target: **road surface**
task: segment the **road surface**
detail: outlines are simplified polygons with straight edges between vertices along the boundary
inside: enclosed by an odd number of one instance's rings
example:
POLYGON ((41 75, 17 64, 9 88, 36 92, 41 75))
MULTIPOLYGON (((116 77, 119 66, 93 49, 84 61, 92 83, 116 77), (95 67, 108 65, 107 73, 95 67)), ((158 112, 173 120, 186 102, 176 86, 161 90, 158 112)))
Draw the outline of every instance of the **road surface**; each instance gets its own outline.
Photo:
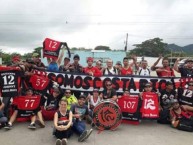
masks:
MULTIPOLYGON (((98 132, 95 128, 89 139, 82 143, 79 143, 77 140, 78 136, 74 135, 68 140, 68 145, 103 145, 193 145, 193 133, 181 131, 172 128, 168 125, 162 125, 158 124, 154 121, 142 121, 141 125, 133 125, 123 124, 118 127, 115 131, 105 131, 98 134, 98 132)), ((13 129, 9 131, 2 129, 0 131, 0 145, 55 145, 55 139, 52 135, 52 128, 53 124, 51 120, 46 123, 46 128, 38 128, 34 131, 27 128, 29 122, 15 123, 13 129)))

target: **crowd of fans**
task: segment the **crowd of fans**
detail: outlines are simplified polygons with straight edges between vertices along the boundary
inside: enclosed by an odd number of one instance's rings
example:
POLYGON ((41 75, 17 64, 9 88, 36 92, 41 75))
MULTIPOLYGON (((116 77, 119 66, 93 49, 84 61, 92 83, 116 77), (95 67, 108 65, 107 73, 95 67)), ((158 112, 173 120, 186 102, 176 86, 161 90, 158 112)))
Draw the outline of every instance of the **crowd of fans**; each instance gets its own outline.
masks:
MULTIPOLYGON (((106 62, 106 66, 102 66, 102 60, 97 60, 94 66, 94 59, 90 57, 87 60, 87 66, 83 66, 79 63, 80 59, 80 56, 76 54, 73 58, 73 62, 70 62, 70 58, 66 57, 64 59, 64 64, 61 65, 64 52, 56 59, 48 59, 48 66, 46 67, 41 61, 38 53, 34 53, 31 58, 26 59, 25 61, 21 61, 19 56, 13 56, 12 61, 13 62, 6 67, 13 67, 19 69, 23 74, 24 80, 22 84, 22 88, 20 94, 31 96, 37 94, 41 96, 41 102, 39 107, 31 113, 31 122, 28 127, 31 129, 35 129, 38 123, 42 128, 46 126, 42 113, 42 108, 47 111, 54 111, 54 128, 53 134, 57 137, 56 145, 64 145, 67 143, 67 139, 74 133, 79 135, 78 141, 82 142, 88 138, 92 132, 92 129, 86 130, 85 118, 90 124, 92 121, 93 108, 103 99, 110 99, 115 102, 122 96, 117 94, 117 93, 113 86, 111 81, 107 81, 105 85, 106 88, 101 92, 96 88, 87 95, 82 94, 76 95, 69 89, 63 90, 53 81, 51 85, 51 90, 44 93, 34 91, 29 81, 31 76, 34 74, 34 70, 61 72, 83 73, 90 76, 99 77, 103 75, 122 75, 124 76, 135 75, 133 67, 137 70, 137 75, 144 76, 151 76, 151 71, 156 71, 158 77, 175 77, 174 70, 180 73, 182 77, 186 77, 193 78, 193 59, 188 59, 183 66, 178 66, 179 59, 177 59, 172 69, 169 65, 169 60, 160 56, 153 66, 149 67, 147 60, 143 60, 138 64, 136 57, 132 57, 133 61, 130 65, 128 57, 123 58, 123 62, 119 61, 113 66, 113 60, 109 59, 106 62), (162 58, 162 66, 158 67, 157 65, 162 58)), ((151 92, 157 93, 159 97, 159 102, 160 118, 158 119, 158 123, 168 124, 172 124, 173 127, 184 130, 189 130, 193 131, 193 119, 191 112, 193 112, 193 81, 188 81, 186 88, 180 88, 174 89, 173 83, 168 81, 164 90, 156 91, 152 89, 152 84, 150 83, 145 84, 143 91, 139 94, 140 100, 143 100, 143 92, 151 92), (188 129, 181 126, 184 124, 188 122, 188 129)), ((2 96, 2 102, 0 98, 0 125, 6 129, 12 129, 13 124, 20 112, 16 105, 12 105, 13 112, 10 117, 9 111, 12 97, 6 96, 2 96)), ((130 97, 129 90, 124 89, 123 95, 130 97)))

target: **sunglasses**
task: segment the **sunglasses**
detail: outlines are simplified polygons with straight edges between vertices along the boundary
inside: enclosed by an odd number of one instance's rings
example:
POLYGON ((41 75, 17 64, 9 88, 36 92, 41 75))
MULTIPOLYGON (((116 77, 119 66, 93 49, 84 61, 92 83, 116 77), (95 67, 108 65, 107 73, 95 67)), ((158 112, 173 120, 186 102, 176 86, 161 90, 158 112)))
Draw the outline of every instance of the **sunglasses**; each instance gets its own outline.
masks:
POLYGON ((71 94, 71 92, 64 92, 67 94, 71 94))
POLYGON ((113 84, 106 84, 106 86, 111 86, 113 84))
POLYGON ((189 84, 188 86, 193 86, 193 84, 189 84))

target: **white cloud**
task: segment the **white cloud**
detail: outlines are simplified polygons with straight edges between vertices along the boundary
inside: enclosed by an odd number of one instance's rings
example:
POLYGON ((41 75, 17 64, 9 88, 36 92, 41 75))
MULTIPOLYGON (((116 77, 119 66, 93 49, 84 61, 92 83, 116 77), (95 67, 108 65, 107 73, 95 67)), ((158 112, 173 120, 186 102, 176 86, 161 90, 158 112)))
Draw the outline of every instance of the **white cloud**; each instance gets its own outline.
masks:
POLYGON ((1 0, 0 19, 0 49, 7 52, 19 52, 23 54, 25 52, 31 52, 33 48, 41 46, 44 39, 48 37, 61 41, 66 41, 70 47, 80 47, 93 48, 98 45, 105 45, 109 46, 113 49, 123 49, 126 33, 129 33, 128 42, 129 48, 132 48, 132 45, 154 37, 159 37, 164 39, 164 42, 171 43, 175 43, 179 45, 186 45, 192 43, 193 34, 192 27, 193 20, 192 11, 193 0, 118 0, 72 0, 68 1, 60 0, 40 0, 42 1, 34 0, 1 0))

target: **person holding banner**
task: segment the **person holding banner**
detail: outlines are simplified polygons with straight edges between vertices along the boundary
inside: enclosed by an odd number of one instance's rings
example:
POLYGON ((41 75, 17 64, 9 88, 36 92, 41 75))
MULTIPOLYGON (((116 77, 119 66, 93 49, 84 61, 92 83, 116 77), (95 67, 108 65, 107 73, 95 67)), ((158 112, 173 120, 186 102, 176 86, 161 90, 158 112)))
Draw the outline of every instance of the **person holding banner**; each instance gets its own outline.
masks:
POLYGON ((141 63, 141 67, 137 67, 138 73, 140 76, 151 76, 151 71, 149 67, 148 69, 148 65, 147 60, 142 60, 141 63))
POLYGON ((166 88, 160 91, 159 95, 160 105, 160 116, 157 122, 163 124, 170 124, 170 120, 169 113, 171 106, 171 102, 170 104, 171 100, 178 98, 177 97, 177 93, 174 89, 173 83, 169 81, 167 81, 166 84, 166 88))
POLYGON ((96 67, 92 66, 93 64, 93 58, 92 57, 88 57, 87 60, 87 62, 88 66, 83 69, 83 71, 86 75, 87 74, 91 76, 98 77, 102 76, 102 74, 100 70, 96 67))
POLYGON ((61 99, 59 103, 59 109, 54 115, 54 126, 56 130, 54 133, 54 135, 55 135, 57 139, 56 141, 56 145, 66 145, 67 143, 67 137, 68 139, 71 135, 72 118, 72 111, 68 110, 67 107, 68 103, 67 100, 63 99, 61 99))
POLYGON ((64 64, 59 67, 59 71, 62 72, 68 72, 69 70, 70 62, 70 58, 69 57, 65 57, 64 60, 64 64))
POLYGON ((151 83, 147 83, 146 82, 145 87, 143 92, 139 94, 142 101, 141 113, 142 117, 142 118, 151 119, 157 119, 159 116, 159 103, 158 94, 152 90, 152 86, 151 83))
POLYGON ((58 58, 49 58, 47 57, 48 66, 47 71, 51 71, 58 72, 59 71, 59 67, 61 63, 62 59, 64 55, 64 48, 65 47, 61 48, 61 52, 58 58))
MULTIPOLYGON (((20 105, 18 104, 22 102, 17 102, 17 104, 15 104, 14 109, 14 111, 10 118, 9 122, 8 123, 4 128, 9 130, 13 128, 11 127, 14 125, 12 125, 16 119, 18 115, 19 114, 20 114, 19 110, 17 105, 20 105)), ((35 123, 36 119, 36 117, 39 110, 40 112, 40 108, 38 106, 38 108, 32 111, 31 116, 31 122, 29 126, 27 127, 30 129, 36 129, 35 123)), ((26 90, 26 96, 33 96, 33 90, 30 88, 26 90)), ((28 102, 26 102, 26 105, 28 105, 28 102)), ((35 102, 32 102, 33 105, 35 102)))
POLYGON ((156 68, 156 72, 159 78, 160 77, 175 77, 174 71, 173 70, 169 65, 169 59, 167 58, 163 58, 162 63, 163 66, 161 67, 156 68))
POLYGON ((178 97, 180 105, 187 105, 193 107, 193 81, 191 81, 187 83, 187 86, 189 87, 185 88, 178 88, 178 97))
POLYGON ((83 71, 83 66, 79 64, 80 58, 80 57, 77 53, 76 56, 75 54, 73 58, 74 62, 71 64, 70 64, 69 68, 70 72, 78 73, 82 73, 83 71))
POLYGON ((181 66, 178 67, 178 63, 180 59, 178 58, 175 63, 174 66, 174 70, 180 73, 181 75, 181 77, 193 77, 193 60, 192 59, 188 59, 185 61, 185 65, 181 66))
POLYGON ((116 67, 113 66, 113 60, 109 59, 106 61, 106 67, 103 71, 103 75, 118 75, 118 69, 117 71, 116 67))
POLYGON ((86 123, 82 120, 86 117, 88 120, 89 116, 89 111, 87 105, 85 105, 86 100, 86 96, 84 95, 80 95, 78 99, 78 103, 72 106, 71 109, 71 110, 73 114, 73 128, 72 126, 73 131, 79 135, 78 141, 81 142, 82 142, 88 138, 91 134, 93 130, 92 129, 88 130, 86 130, 86 123))
MULTIPOLYGON (((120 70, 120 75, 125 75, 123 76, 128 75, 133 75, 133 72, 132 67, 133 66, 129 65, 129 58, 128 57, 124 57, 123 60, 123 67, 122 67, 118 70, 120 70)), ((136 64, 136 60, 133 56, 133 64, 137 65, 136 64)))

